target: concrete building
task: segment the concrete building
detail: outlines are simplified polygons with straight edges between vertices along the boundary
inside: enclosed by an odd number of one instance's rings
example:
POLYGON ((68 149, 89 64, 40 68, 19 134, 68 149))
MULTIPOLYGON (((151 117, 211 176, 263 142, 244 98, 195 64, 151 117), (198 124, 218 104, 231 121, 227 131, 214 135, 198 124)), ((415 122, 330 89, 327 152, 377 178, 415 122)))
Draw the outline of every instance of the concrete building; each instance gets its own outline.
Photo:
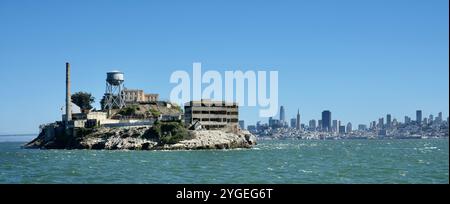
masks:
POLYGON ((309 129, 312 131, 316 130, 316 120, 313 119, 309 121, 309 129))
POLYGON ((332 120, 332 132, 338 132, 339 127, 338 120, 332 120))
POLYGON ((238 107, 237 103, 229 103, 222 101, 218 101, 203 100, 199 101, 192 101, 185 103, 184 109, 185 111, 185 122, 187 126, 188 126, 198 121, 204 129, 220 129, 225 127, 228 125, 233 125, 237 126, 239 119, 239 114, 238 107))
POLYGON ((419 124, 423 123, 422 122, 422 111, 421 110, 417 110, 416 113, 416 122, 419 124))
POLYGON ((405 116, 404 121, 405 124, 409 124, 411 122, 411 118, 407 116, 405 116))
POLYGON ((391 127, 392 123, 391 114, 387 114, 386 117, 386 125, 387 127, 391 127))
POLYGON ((384 127, 384 118, 382 117, 383 118, 379 118, 378 123, 378 127, 379 129, 383 129, 384 127))
POLYGON ((349 121, 347 124, 346 131, 347 133, 351 133, 352 131, 352 125, 349 121))
POLYGON ((366 131, 367 129, 367 125, 363 124, 359 124, 358 126, 358 130, 361 131, 366 131))
POLYGON ((330 132, 331 130, 331 112, 328 110, 326 110, 322 112, 322 130, 330 132))
POLYGON ((281 122, 285 122, 285 111, 284 106, 281 106, 280 109, 280 120, 281 122))
POLYGON ((296 120, 297 122, 296 118, 292 118, 290 122, 290 127, 292 128, 296 128, 297 127, 296 120))
POLYGON ((155 102, 159 100, 159 94, 147 94, 143 92, 145 91, 138 89, 124 89, 123 92, 125 103, 138 103, 155 102))
POLYGON ((239 120, 239 125, 241 129, 246 129, 245 125, 245 121, 243 120, 239 120))
POLYGON ((296 119, 296 128, 297 130, 301 130, 301 120, 299 110, 298 108, 298 111, 296 119))
POLYGON ((339 125, 338 131, 339 129, 338 133, 341 134, 345 134, 345 126, 341 125, 340 127, 339 125))
POLYGON ((254 134, 257 133, 257 129, 255 125, 248 125, 247 130, 254 134))
POLYGON ((376 129, 376 121, 372 121, 370 124, 370 128, 371 130, 376 129))

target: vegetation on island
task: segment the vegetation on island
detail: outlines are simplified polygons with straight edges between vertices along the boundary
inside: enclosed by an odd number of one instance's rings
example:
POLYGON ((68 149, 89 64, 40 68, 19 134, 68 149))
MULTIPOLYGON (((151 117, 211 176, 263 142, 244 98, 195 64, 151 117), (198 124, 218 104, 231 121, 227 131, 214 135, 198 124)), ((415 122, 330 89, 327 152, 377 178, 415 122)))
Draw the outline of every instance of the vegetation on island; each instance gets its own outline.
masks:
POLYGON ((71 101, 75 104, 80 107, 81 111, 84 112, 91 110, 93 108, 92 105, 95 101, 95 99, 92 95, 92 94, 85 92, 77 92, 71 96, 71 101))
POLYGON ((119 114, 123 116, 132 116, 136 115, 137 111, 139 111, 139 106, 135 105, 131 105, 127 106, 121 109, 118 113, 119 114))
POLYGON ((148 112, 152 117, 156 118, 160 116, 161 114, 162 113, 158 110, 154 108, 151 108, 148 112))
POLYGON ((159 140, 161 144, 175 144, 179 142, 180 141, 184 140, 193 139, 192 138, 188 131, 181 122, 168 122, 156 121, 152 127, 148 130, 144 136, 146 139, 157 139, 159 140))

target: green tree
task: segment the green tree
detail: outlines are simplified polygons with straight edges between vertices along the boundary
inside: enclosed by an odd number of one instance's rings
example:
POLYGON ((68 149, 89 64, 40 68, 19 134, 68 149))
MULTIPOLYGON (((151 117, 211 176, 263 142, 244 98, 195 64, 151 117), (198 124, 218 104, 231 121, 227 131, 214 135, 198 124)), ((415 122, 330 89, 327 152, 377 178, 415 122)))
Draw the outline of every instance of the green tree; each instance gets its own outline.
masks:
POLYGON ((95 98, 89 93, 85 92, 75 92, 71 97, 72 102, 78 106, 79 106, 82 111, 85 112, 90 110, 93 108, 91 104, 95 102, 95 98))

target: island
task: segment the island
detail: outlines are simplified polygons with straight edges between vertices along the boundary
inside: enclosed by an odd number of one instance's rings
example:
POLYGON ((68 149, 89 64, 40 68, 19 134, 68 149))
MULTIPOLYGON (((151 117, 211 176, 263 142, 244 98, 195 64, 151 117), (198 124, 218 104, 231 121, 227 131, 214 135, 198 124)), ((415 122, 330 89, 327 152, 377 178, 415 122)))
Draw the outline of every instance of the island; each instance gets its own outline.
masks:
POLYGON ((158 94, 148 94, 139 89, 128 89, 123 86, 124 74, 118 71, 107 72, 106 91, 100 102, 101 109, 97 111, 91 105, 95 99, 89 92, 78 92, 72 95, 70 93, 70 64, 66 62, 66 99, 65 112, 62 116, 62 120, 40 126, 40 133, 36 138, 23 146, 25 148, 55 149, 136 150, 184 150, 219 149, 250 148, 257 144, 255 136, 238 124, 239 118, 239 108, 237 103, 230 103, 223 101, 202 100, 186 102, 183 109, 179 105, 166 101, 161 101, 158 94))
POLYGON ((257 144, 255 136, 245 130, 232 130, 231 128, 227 130, 187 130, 181 123, 175 122, 155 122, 154 126, 121 127, 77 128, 66 131, 63 126, 58 126, 58 124, 51 124, 55 127, 48 126, 40 133, 38 137, 24 146, 26 148, 55 149, 94 149, 98 150, 102 149, 109 150, 185 150, 218 149, 249 148, 257 144), (67 132, 72 132, 72 134, 67 134, 67 132))

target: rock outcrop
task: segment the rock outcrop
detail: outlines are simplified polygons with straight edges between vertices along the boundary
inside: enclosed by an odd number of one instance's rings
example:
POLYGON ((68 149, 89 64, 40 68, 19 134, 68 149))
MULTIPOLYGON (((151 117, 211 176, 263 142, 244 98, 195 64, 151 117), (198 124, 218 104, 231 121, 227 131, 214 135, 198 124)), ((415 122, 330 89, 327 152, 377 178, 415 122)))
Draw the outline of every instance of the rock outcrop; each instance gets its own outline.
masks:
POLYGON ((177 142, 173 144, 167 144, 156 138, 151 136, 150 131, 151 127, 132 127, 110 128, 102 127, 89 130, 72 130, 71 134, 66 134, 67 131, 48 131, 43 130, 37 138, 24 146, 26 148, 59 149, 95 149, 118 150, 186 150, 209 149, 222 149, 245 148, 250 148, 256 144, 256 137, 247 131, 241 130, 232 132, 223 130, 197 130, 189 131, 189 138, 177 142))

